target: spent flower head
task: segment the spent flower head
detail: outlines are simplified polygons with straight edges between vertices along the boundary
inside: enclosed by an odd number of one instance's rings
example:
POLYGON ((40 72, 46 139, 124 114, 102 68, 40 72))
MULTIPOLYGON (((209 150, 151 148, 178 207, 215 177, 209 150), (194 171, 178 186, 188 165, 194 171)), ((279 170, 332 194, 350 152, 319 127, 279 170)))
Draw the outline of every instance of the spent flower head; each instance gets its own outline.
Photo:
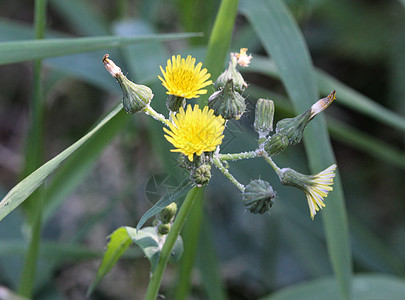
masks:
POLYGON ((194 154, 201 156, 203 152, 211 152, 215 150, 217 146, 222 143, 224 127, 224 119, 220 116, 215 116, 214 111, 205 106, 202 111, 197 104, 193 109, 189 103, 186 112, 183 107, 180 107, 179 112, 173 118, 173 122, 168 124, 170 129, 164 128, 164 131, 168 134, 164 136, 176 149, 170 150, 173 152, 180 152, 187 156, 190 161, 193 161, 194 154))
POLYGON ((335 175, 336 164, 334 164, 329 167, 321 172, 315 175, 305 175, 298 172, 289 168, 280 169, 281 173, 280 177, 282 184, 286 185, 293 186, 302 190, 306 195, 308 204, 310 211, 311 217, 313 220, 317 211, 325 207, 324 198, 326 198, 329 192, 333 190, 333 179, 335 175))
POLYGON ((247 48, 241 48, 240 51, 240 53, 236 53, 237 63, 242 67, 248 67, 252 58, 252 54, 247 55, 247 48))
POLYGON ((197 98, 201 95, 208 92, 203 88, 213 83, 209 79, 211 75, 207 71, 207 69, 202 69, 202 64, 201 62, 195 65, 196 59, 191 57, 190 55, 185 59, 178 55, 176 56, 172 56, 172 59, 167 60, 167 65, 165 70, 160 66, 163 77, 159 76, 157 77, 162 81, 162 85, 167 89, 167 94, 189 99, 192 98, 197 98))

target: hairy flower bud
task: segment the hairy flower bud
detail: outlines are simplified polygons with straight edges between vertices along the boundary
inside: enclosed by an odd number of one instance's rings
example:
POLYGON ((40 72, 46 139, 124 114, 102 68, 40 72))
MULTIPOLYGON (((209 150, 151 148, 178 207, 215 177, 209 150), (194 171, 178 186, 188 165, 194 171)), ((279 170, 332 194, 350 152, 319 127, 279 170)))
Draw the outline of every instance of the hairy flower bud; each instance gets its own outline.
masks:
POLYGON ((270 209, 273 204, 273 199, 275 198, 276 194, 268 182, 258 179, 259 180, 254 180, 249 183, 246 187, 242 195, 243 201, 244 206, 252 213, 257 214, 262 214, 266 212, 270 209))
POLYGON ((216 92, 210 96, 208 104, 209 108, 213 109, 216 116, 221 115, 225 119, 234 119, 238 120, 243 114, 246 108, 245 100, 234 88, 233 82, 234 81, 230 80, 225 84, 224 88, 216 92))
POLYGON ((239 93, 241 93, 246 89, 247 85, 239 71, 237 69, 236 64, 237 66, 237 61, 236 57, 231 55, 231 60, 230 58, 228 69, 223 72, 217 79, 214 84, 214 86, 217 91, 223 89, 230 80, 232 80, 234 89, 239 93))
POLYGON ((259 135, 259 139, 266 137, 273 129, 274 107, 274 102, 271 100, 263 99, 259 99, 256 104, 255 115, 254 127, 256 131, 259 135))
POLYGON ((170 224, 159 224, 157 230, 160 235, 166 235, 168 234, 170 230, 172 225, 170 224))
POLYGON ((191 172, 191 177, 195 184, 200 187, 208 183, 211 178, 211 165, 207 164, 203 164, 191 172))
POLYGON ((264 146, 263 146, 265 150, 269 156, 274 156, 284 151, 289 144, 289 140, 288 140, 287 136, 277 133, 270 137, 264 142, 264 146))

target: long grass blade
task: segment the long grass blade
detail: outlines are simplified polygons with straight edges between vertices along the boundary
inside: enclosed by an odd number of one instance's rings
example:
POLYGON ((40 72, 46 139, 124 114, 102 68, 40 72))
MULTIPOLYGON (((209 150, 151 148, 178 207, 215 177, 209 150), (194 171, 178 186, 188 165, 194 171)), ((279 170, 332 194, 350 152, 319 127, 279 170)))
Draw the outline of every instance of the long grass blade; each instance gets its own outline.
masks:
MULTIPOLYGON (((283 82, 294 105, 296 113, 305 112, 318 98, 318 91, 310 57, 301 33, 285 5, 280 0, 267 1, 255 0, 242 2, 242 8, 263 44, 264 48, 273 58, 276 64, 283 82)), ((334 185, 334 192, 327 198, 327 206, 322 214, 324 222, 329 255, 339 286, 341 295, 345 299, 350 299, 351 273, 351 257, 348 228, 348 224, 340 178, 338 173, 334 185)), ((311 170, 316 173, 333 163, 334 158, 327 132, 324 118, 321 116, 314 120, 313 124, 306 130, 304 141, 311 170)))
POLYGON ((120 104, 115 108, 99 123, 95 127, 79 140, 52 159, 40 167, 20 182, 13 188, 9 192, 0 202, 0 221, 10 213, 28 198, 46 179, 54 171, 71 155, 77 150, 99 130, 122 110, 122 104, 120 104))
POLYGON ((163 41, 200 36, 198 33, 183 33, 179 34, 171 34, 149 35, 130 37, 110 36, 94 37, 51 39, 38 41, 34 40, 4 42, 0 44, 0 65, 50 57, 53 57, 92 51, 105 49, 116 48, 141 42, 150 41, 163 41))

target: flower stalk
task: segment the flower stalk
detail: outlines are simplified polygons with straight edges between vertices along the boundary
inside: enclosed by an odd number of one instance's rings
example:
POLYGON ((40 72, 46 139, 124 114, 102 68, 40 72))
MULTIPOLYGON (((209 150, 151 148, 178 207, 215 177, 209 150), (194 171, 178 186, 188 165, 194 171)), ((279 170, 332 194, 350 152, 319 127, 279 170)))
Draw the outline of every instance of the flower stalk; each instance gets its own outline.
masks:
POLYGON ((145 300, 156 300, 159 290, 160 285, 163 275, 165 269, 174 245, 179 235, 182 228, 191 209, 196 198, 199 194, 201 192, 201 188, 195 187, 189 191, 176 217, 172 227, 167 235, 166 240, 162 248, 158 264, 155 270, 152 274, 149 283, 145 297, 145 300))

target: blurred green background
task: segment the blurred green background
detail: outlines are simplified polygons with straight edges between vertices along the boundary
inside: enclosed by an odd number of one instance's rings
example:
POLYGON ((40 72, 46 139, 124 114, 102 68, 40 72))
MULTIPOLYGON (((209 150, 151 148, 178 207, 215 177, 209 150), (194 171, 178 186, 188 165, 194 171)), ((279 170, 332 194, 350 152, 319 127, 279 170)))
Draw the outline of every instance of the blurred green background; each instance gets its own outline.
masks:
MULTIPOLYGON (((402 278, 405 273, 405 125, 405 10, 404 1, 369 0, 341 1, 319 0, 285 1, 301 30, 316 68, 321 96, 336 88, 337 100, 325 113, 342 182, 348 214, 354 273, 381 273, 402 278), (398 116, 386 119, 373 112, 373 108, 383 113, 385 108, 398 116), (371 101, 358 110, 352 98, 371 101), (339 102, 339 89, 343 90, 346 101, 339 102)), ((121 112, 113 122, 67 161, 45 185, 45 200, 40 258, 35 287, 35 299, 85 299, 86 290, 94 278, 107 241, 106 237, 116 228, 125 225, 134 226, 157 199, 153 193, 161 191, 166 183, 158 184, 170 172, 175 178, 171 184, 176 185, 186 174, 176 166, 177 156, 169 151, 171 145, 164 139, 161 124, 141 114, 131 116, 121 112)), ((152 106, 166 115, 165 92, 158 79, 160 65, 164 66, 172 54, 192 55, 203 62, 207 42, 220 2, 209 0, 146 1, 48 0, 45 38, 190 32, 204 32, 204 37, 140 43, 130 46, 45 59, 43 63, 44 125, 44 162, 55 156, 80 138, 121 100, 118 84, 104 69, 101 59, 106 52, 120 66, 129 79, 150 86, 155 94, 152 106)), ((303 281, 332 275, 320 213, 311 221, 303 192, 282 186, 271 169, 260 160, 231 163, 233 174, 244 184, 259 177, 270 182, 279 195, 269 215, 252 215, 244 211, 239 191, 215 170, 205 196, 204 233, 198 246, 198 256, 191 280, 192 288, 188 299, 211 299, 209 276, 204 275, 208 267, 202 258, 214 249, 218 259, 220 274, 229 299, 256 299, 303 281)), ((21 180, 30 122, 29 118, 33 86, 32 62, 0 65, 0 192, 3 196, 21 180)), ((230 52, 246 46, 253 55, 252 65, 242 73, 249 86, 245 93, 248 105, 247 112, 240 121, 229 123, 221 153, 255 150, 257 137, 253 129, 254 105, 258 97, 272 98, 276 105, 275 120, 294 115, 287 93, 276 72, 272 72, 266 52, 249 21, 241 10, 236 20, 230 52)), ((142 299, 149 277, 149 263, 135 247, 106 276, 90 299, 142 299)), ((15 291, 18 287, 27 246, 27 227, 22 209, 17 209, 0 222, 0 285, 15 291)), ((26 1, 2 1, 0 15, 0 42, 34 39, 33 23, 34 4, 26 1)), ((280 167, 291 167, 303 173, 310 173, 303 144, 285 150, 275 159, 280 167)), ((172 265, 166 272, 161 290, 170 298, 176 282, 177 268, 172 265)))

